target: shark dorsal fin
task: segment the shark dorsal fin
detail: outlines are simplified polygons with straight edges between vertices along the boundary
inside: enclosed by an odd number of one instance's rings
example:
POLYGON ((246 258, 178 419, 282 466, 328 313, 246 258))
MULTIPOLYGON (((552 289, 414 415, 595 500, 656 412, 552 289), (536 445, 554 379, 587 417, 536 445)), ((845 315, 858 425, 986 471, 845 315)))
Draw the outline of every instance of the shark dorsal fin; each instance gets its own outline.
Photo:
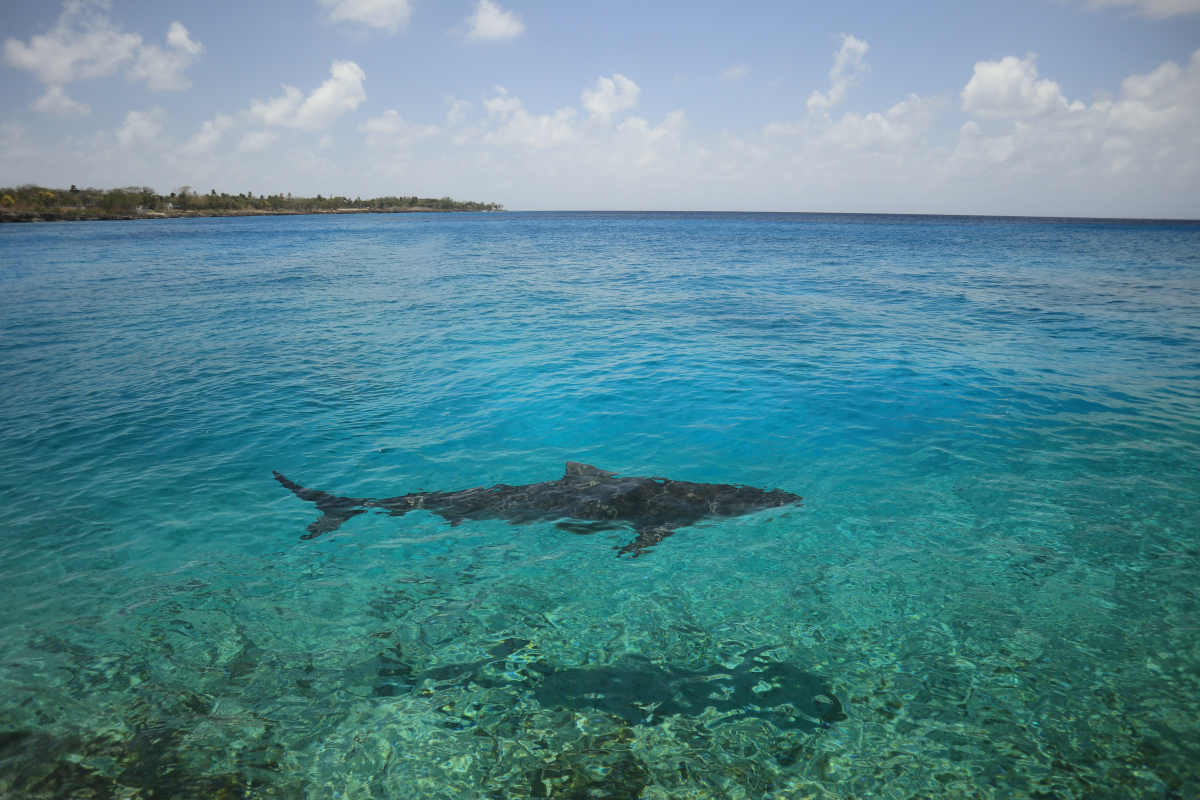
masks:
POLYGON ((594 466, 578 462, 566 461, 564 477, 612 477, 619 473, 602 470, 594 466))

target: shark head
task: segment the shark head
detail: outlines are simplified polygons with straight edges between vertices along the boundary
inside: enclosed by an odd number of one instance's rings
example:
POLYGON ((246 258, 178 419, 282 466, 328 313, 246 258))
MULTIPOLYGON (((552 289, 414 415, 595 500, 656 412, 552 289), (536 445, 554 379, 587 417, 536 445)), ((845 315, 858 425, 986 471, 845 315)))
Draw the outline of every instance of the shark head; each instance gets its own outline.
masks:
POLYGON ((760 510, 801 503, 802 497, 779 489, 766 490, 745 486, 738 486, 734 492, 723 494, 720 498, 720 505, 714 509, 714 513, 721 516, 738 516, 760 510))
POLYGON ((619 473, 603 470, 591 465, 572 461, 566 461, 565 468, 564 479, 583 477, 586 478, 604 478, 615 477, 619 473))

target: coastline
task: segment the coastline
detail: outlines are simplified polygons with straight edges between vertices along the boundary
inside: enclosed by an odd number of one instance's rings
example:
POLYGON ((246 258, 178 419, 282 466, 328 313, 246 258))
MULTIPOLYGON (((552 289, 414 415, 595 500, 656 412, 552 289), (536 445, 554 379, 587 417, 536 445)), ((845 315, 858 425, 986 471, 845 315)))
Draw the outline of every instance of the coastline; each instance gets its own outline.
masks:
POLYGON ((304 210, 266 210, 258 209, 236 210, 192 210, 146 211, 129 214, 90 213, 83 211, 17 211, 0 209, 0 223, 83 221, 104 221, 215 217, 369 214, 448 213, 488 213, 490 209, 443 209, 411 206, 407 207, 318 209, 304 210))

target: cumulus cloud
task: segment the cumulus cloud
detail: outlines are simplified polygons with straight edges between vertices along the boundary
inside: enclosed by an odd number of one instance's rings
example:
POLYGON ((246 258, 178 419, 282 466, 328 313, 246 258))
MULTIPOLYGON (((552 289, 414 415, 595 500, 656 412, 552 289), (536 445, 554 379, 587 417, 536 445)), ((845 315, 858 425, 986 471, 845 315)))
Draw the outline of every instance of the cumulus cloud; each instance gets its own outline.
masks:
POLYGON ((1088 5, 1093 8, 1118 7, 1129 7, 1137 12, 1150 17, 1159 19, 1190 14, 1200 14, 1200 0, 1090 0, 1088 5))
POLYGON ((519 15, 505 10, 497 3, 492 0, 478 0, 473 14, 464 20, 461 26, 456 30, 468 41, 496 41, 517 38, 526 28, 519 15))
POLYGON ((44 83, 61 84, 78 79, 102 77, 112 74, 135 57, 142 44, 141 35, 123 32, 107 15, 110 4, 104 0, 68 0, 60 17, 47 34, 33 36, 28 45, 11 38, 5 41, 5 56, 10 65, 31 72, 44 83))
POLYGON ((266 129, 248 131, 238 143, 236 150, 240 153, 253 153, 263 151, 275 144, 280 139, 278 131, 266 129))
POLYGON ((663 161, 663 154, 679 150, 688 121, 682 111, 670 113, 657 125, 638 117, 627 117, 615 127, 610 124, 615 114, 635 106, 640 90, 632 80, 618 74, 609 79, 603 77, 582 93, 585 108, 604 125, 579 124, 577 108, 563 107, 553 113, 537 114, 527 110, 521 100, 500 86, 494 87, 494 94, 482 101, 486 116, 456 128, 456 121, 463 117, 466 107, 452 98, 452 114, 438 134, 446 137, 465 158, 479 159, 494 166, 504 164, 517 170, 509 180, 518 176, 548 175, 558 170, 560 175, 573 175, 584 181, 586 172, 607 182, 631 169, 649 169, 663 161))
POLYGON ((234 126, 235 122, 233 117, 219 113, 211 120, 205 121, 200 129, 182 148, 183 153, 196 154, 212 150, 219 142, 227 130, 234 126))
POLYGON ((69 97, 61 85, 51 85, 48 90, 31 105, 34 110, 63 117, 76 116, 85 116, 91 113, 92 109, 90 105, 76 101, 69 97))
POLYGON ((810 113, 825 111, 843 101, 851 88, 859 84, 868 67, 865 58, 869 45, 851 35, 843 34, 841 47, 834 57, 834 64, 829 73, 831 88, 823 94, 815 89, 806 104, 810 113))
POLYGON ((123 125, 116 132, 117 141, 124 147, 144 147, 155 142, 162 132, 166 113, 161 107, 156 107, 147 112, 131 111, 126 115, 123 125))
POLYGON ((835 120, 823 115, 793 122, 774 122, 764 127, 763 134, 766 140, 792 138, 803 140, 806 147, 817 146, 846 153, 912 153, 923 148, 925 144, 924 136, 930 129, 939 115, 950 103, 946 96, 922 97, 912 94, 907 99, 894 105, 886 111, 861 114, 850 112, 835 120))
POLYGON ((446 123, 450 126, 456 125, 462 122, 466 117, 467 112, 473 105, 467 101, 457 99, 450 95, 446 95, 445 100, 449 106, 446 116, 446 123))
POLYGON ((374 28, 394 33, 405 27, 412 14, 412 6, 409 0, 320 0, 321 6, 328 10, 330 22, 346 21, 361 23, 374 28))
POLYGON ((491 116, 502 117, 522 109, 522 103, 519 98, 511 97, 503 86, 494 86, 495 97, 483 100, 484 106, 491 116))
POLYGON ((482 141, 491 144, 512 145, 516 144, 535 149, 545 149, 572 142, 578 138, 578 131, 574 123, 577 112, 574 108, 562 108, 552 115, 530 115, 518 98, 510 96, 504 87, 495 86, 495 97, 484 100, 484 104, 493 120, 498 123, 497 128, 483 136, 482 141))
MULTIPOLYGON (((435 124, 409 121, 393 110, 361 121, 358 135, 369 147, 319 149, 317 138, 281 130, 297 123, 309 95, 286 91, 278 107, 212 119, 181 146, 164 137, 162 114, 134 111, 118 136, 44 142, 15 125, 0 125, 0 170, 14 180, 117 182, 135 171, 151 183, 171 183, 181 167, 217 187, 254 181, 292 191, 341 191, 461 196, 500 201, 517 208, 656 208, 1200 217, 1200 50, 1186 64, 1167 62, 1150 71, 1128 76, 1111 98, 1087 104, 1068 98, 1058 83, 1037 74, 1032 56, 1000 58, 958 75, 959 92, 931 97, 910 95, 874 111, 831 113, 828 105, 754 130, 727 130, 717 135, 692 135, 682 111, 654 121, 628 115, 641 93, 615 75, 580 88, 582 103, 531 108, 501 86, 473 106, 449 97, 446 117, 435 124), (966 108, 967 124, 951 128, 948 117, 966 108), (278 187, 280 173, 299 183, 278 187)), ((833 72, 822 97, 835 100, 837 81, 861 73, 863 42, 833 72)))
POLYGON ((745 77, 750 73, 751 69, 748 65, 739 63, 732 65, 721 73, 721 79, 727 82, 732 82, 737 81, 745 77))
POLYGON ((5 58, 11 66, 33 73, 43 83, 58 85, 77 80, 109 76, 125 66, 128 79, 136 81, 144 80, 151 89, 184 89, 191 83, 182 72, 203 56, 203 45, 192 39, 183 25, 177 21, 169 27, 166 48, 145 44, 140 34, 124 32, 108 13, 111 8, 110 0, 67 0, 55 25, 45 34, 32 36, 28 44, 11 38, 4 41, 5 58))
POLYGON ((191 85, 191 81, 183 74, 184 70, 201 57, 204 52, 204 45, 191 38, 187 30, 180 22, 176 21, 169 26, 167 38, 168 47, 166 49, 151 45, 142 47, 135 62, 129 67, 128 74, 133 80, 145 80, 148 87, 153 90, 184 89, 191 85))
POLYGON ((1166 62, 1151 73, 1132 75, 1123 81, 1120 95, 1115 103, 1097 103, 1094 108, 1107 113, 1114 127, 1123 132, 1137 132, 1169 135, 1187 131, 1193 143, 1200 140, 1200 48, 1193 55, 1187 67, 1181 67, 1173 62, 1166 62))
MULTIPOLYGON (((261 129, 279 127, 313 131, 326 129, 342 116, 356 109, 367 98, 363 86, 366 74, 355 62, 333 60, 330 71, 332 76, 306 96, 299 88, 283 84, 283 96, 251 100, 249 108, 232 115, 218 113, 209 120, 179 148, 181 154, 196 155, 212 152, 230 130, 236 127, 255 128, 244 133, 234 150, 241 153, 259 152, 281 140, 278 132, 261 129)), ((333 139, 323 139, 320 147, 327 147, 333 139)))
POLYGON ((362 85, 366 74, 355 62, 334 60, 331 67, 331 77, 325 81, 306 98, 300 89, 284 84, 284 96, 269 99, 252 101, 249 116, 264 125, 296 128, 312 130, 325 129, 340 116, 356 109, 367 97, 362 85))
POLYGON ((395 110, 387 110, 381 116, 364 121, 357 129, 367 135, 365 139, 367 144, 372 147, 391 147, 402 148, 409 147, 422 139, 437 135, 441 129, 435 125, 421 125, 407 122, 395 110))
POLYGON ((707 175, 740 176, 736 184, 748 187, 755 181, 763 193, 787 192, 786 185, 823 189, 811 197, 809 208, 849 210, 910 210, 912 197, 922 196, 925 210, 946 213, 1022 213, 1195 216, 1200 210, 1200 179, 1200 49, 1185 67, 1168 61, 1150 73, 1128 76, 1117 98, 1090 104, 1068 99, 1057 82, 1039 77, 1032 56, 979 63, 960 94, 964 109, 972 118, 952 138, 931 135, 941 113, 952 105, 950 96, 911 97, 880 113, 811 114, 804 119, 771 123, 759 134, 725 134, 719 147, 708 152, 707 175))
POLYGON ((1058 83, 1047 79, 1038 80, 1038 72, 1035 65, 1036 55, 1030 54, 1023 60, 1011 55, 998 61, 981 61, 975 65, 974 74, 962 92, 963 111, 983 119, 1007 119, 1038 116, 1067 105, 1058 83))
POLYGON ((1054 92, 1034 90, 1029 98, 999 105, 1008 113, 998 114, 994 103, 974 110, 981 120, 1003 119, 1010 124, 986 127, 972 121, 965 123, 947 166, 971 174, 1011 179, 1017 175, 1046 177, 1052 175, 1060 182, 1068 179, 1139 180, 1162 187, 1200 178, 1200 50, 1196 51, 1186 67, 1168 61, 1151 73, 1131 75, 1124 80, 1117 100, 1106 100, 1087 105, 1079 101, 1068 102, 1054 83, 1054 92))
POLYGON ((617 73, 611 78, 599 77, 595 87, 582 91, 582 103, 595 120, 608 123, 616 113, 635 107, 641 91, 637 84, 623 75, 617 73))
POLYGON ((659 125, 651 125, 645 118, 627 117, 617 129, 617 135, 614 150, 609 157, 610 163, 615 166, 625 166, 637 168, 649 168, 662 157, 665 151, 673 148, 677 150, 688 127, 686 115, 682 110, 667 113, 659 125))

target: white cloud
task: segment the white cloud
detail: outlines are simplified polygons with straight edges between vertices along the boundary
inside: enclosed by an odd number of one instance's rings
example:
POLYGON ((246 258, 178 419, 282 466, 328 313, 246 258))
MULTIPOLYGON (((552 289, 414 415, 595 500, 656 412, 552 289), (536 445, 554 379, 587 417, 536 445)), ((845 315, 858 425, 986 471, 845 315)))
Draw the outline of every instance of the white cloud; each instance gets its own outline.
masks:
POLYGON ((76 101, 69 97, 61 85, 50 85, 42 96, 37 99, 31 106, 34 110, 63 117, 78 115, 83 116, 90 114, 92 109, 90 105, 76 101))
MULTIPOLYGON (((456 148, 456 164, 472 163, 508 174, 507 182, 518 186, 524 181, 558 175, 557 182, 570 186, 575 180, 607 182, 632 170, 645 170, 663 162, 665 154, 680 152, 688 122, 682 110, 668 114, 658 126, 638 117, 628 117, 616 128, 609 124, 616 113, 634 106, 640 90, 633 81, 617 74, 611 79, 600 79, 582 94, 584 102, 594 119, 604 120, 604 125, 579 125, 577 108, 564 107, 551 114, 529 113, 519 98, 510 95, 503 87, 494 87, 494 95, 482 101, 487 116, 455 129, 450 122, 440 131, 456 148)), ((411 163, 398 158, 395 163, 411 170, 411 163)))
POLYGON ((282 87, 285 93, 282 97, 278 97, 265 100, 256 99, 251 101, 249 114, 263 124, 270 125, 286 125, 292 128, 296 112, 304 101, 303 92, 298 88, 284 84, 282 87))
POLYGON ((221 139, 225 131, 229 130, 235 123, 234 118, 223 114, 218 114, 212 119, 203 123, 201 130, 194 135, 181 149, 184 153, 195 154, 210 151, 221 139))
POLYGON ((464 20, 462 24, 457 30, 467 41, 496 41, 516 38, 526 29, 519 15, 505 10, 497 3, 492 0, 478 0, 473 14, 464 20))
POLYGON ((646 119, 635 117, 627 117, 617 129, 618 137, 616 141, 617 148, 609 160, 615 165, 627 165, 639 168, 647 168, 661 158, 664 149, 670 146, 678 147, 687 128, 687 120, 684 111, 675 111, 667 114, 659 125, 652 127, 646 119))
POLYGON ((394 33, 405 27, 412 14, 412 6, 409 0, 320 0, 320 4, 329 11, 329 19, 333 22, 343 21, 358 22, 379 29, 394 33))
POLYGON ((275 144, 280 138, 278 131, 266 129, 262 129, 247 132, 237 145, 236 150, 241 153, 250 153, 263 151, 275 144))
POLYGON ((496 94, 493 98, 485 99, 483 103, 485 107, 492 116, 503 116, 516 111, 522 108, 522 103, 518 98, 509 96, 507 91, 502 85, 493 87, 496 94))
POLYGON ((809 112, 826 111, 844 100, 849 90, 860 83, 868 67, 864 59, 870 46, 865 42, 847 34, 842 34, 842 44, 834 59, 834 64, 829 73, 831 84, 829 91, 825 93, 814 90, 806 104, 809 112))
POLYGON ((169 26, 167 39, 168 48, 164 49, 154 45, 142 47, 135 62, 130 66, 128 73, 132 80, 146 80, 148 88, 155 90, 180 90, 190 86, 191 82, 182 72, 204 54, 204 46, 191 38, 187 30, 180 22, 176 21, 169 26))
POLYGON ((152 144, 157 140, 163 129, 163 123, 166 113, 161 107, 156 107, 147 112, 130 111, 126 116, 124 123, 116 132, 116 138, 121 145, 127 147, 144 147, 152 144))
POLYGON ((252 101, 249 113, 252 118, 266 125, 316 130, 326 128, 340 116, 357 108, 366 98, 362 84, 365 79, 365 73, 355 62, 334 60, 331 66, 331 77, 325 81, 306 98, 299 88, 283 85, 285 95, 271 99, 252 101))
POLYGON ((110 4, 105 0, 68 0, 60 17, 47 34, 33 36, 28 45, 11 38, 5 41, 5 55, 10 65, 34 73, 43 83, 62 84, 73 80, 111 75, 124 64, 134 58, 142 43, 141 35, 122 32, 106 14, 110 4))
POLYGON ((467 110, 472 109, 472 104, 467 101, 457 99, 452 96, 446 95, 445 100, 449 106, 446 116, 446 125, 451 126, 459 124, 465 119, 467 110))
POLYGON ((380 117, 369 119, 359 125, 358 130, 367 134, 366 143, 372 147, 385 147, 404 148, 409 147, 422 139, 437 135, 441 131, 437 125, 420 125, 407 122, 395 110, 387 110, 380 117))
MULTIPOLYGON (((1184 68, 1172 62, 1166 62, 1153 72, 1143 75, 1132 75, 1124 80, 1119 98, 1107 111, 1110 122, 1114 128, 1125 133, 1138 133, 1170 136, 1181 131, 1190 131, 1194 142, 1200 137, 1200 48, 1192 56, 1190 64, 1184 68)), ((1105 108, 1107 104, 1096 104, 1095 108, 1105 108)))
POLYGON ((1131 7, 1136 11, 1144 15, 1158 19, 1190 14, 1200 14, 1200 0, 1092 0, 1087 4, 1093 8, 1116 7, 1131 7))
POLYGON ((32 73, 45 84, 59 85, 76 80, 106 77, 126 65, 129 80, 145 80, 150 89, 182 89, 191 84, 181 72, 200 58, 204 51, 203 45, 191 39, 185 27, 179 22, 173 22, 168 31, 168 49, 146 44, 138 33, 125 33, 108 15, 112 5, 108 0, 66 0, 62 14, 46 34, 33 36, 27 44, 11 38, 4 42, 5 57, 10 65, 32 73))
POLYGON ((496 97, 484 100, 484 105, 493 119, 499 122, 497 129, 483 136, 482 141, 487 144, 520 145, 528 148, 543 149, 574 142, 578 137, 578 131, 574 123, 577 113, 574 108, 559 109, 555 114, 535 116, 526 111, 518 98, 509 96, 505 87, 496 86, 496 97))
POLYGON ((748 65, 739 63, 732 65, 721 73, 722 80, 729 82, 737 81, 745 77, 750 73, 751 69, 748 65))
POLYGON ((1119 178, 1161 187, 1200 178, 1200 50, 1195 51, 1187 68, 1168 61, 1149 74, 1134 74, 1124 80, 1118 99, 1100 101, 1088 106, 1079 101, 1069 102, 1057 88, 1031 92, 1033 100, 1014 99, 1011 105, 1018 111, 1002 115, 995 112, 996 105, 984 105, 980 120, 1008 118, 1011 124, 986 128, 972 121, 965 124, 948 166, 976 175, 990 175, 994 180, 1053 176, 1053 182, 1100 180, 1116 185, 1119 178), (1024 109, 1033 109, 1036 113, 1019 113, 1024 109))
POLYGON ((637 84, 617 72, 611 79, 603 77, 598 78, 595 87, 582 91, 582 103, 595 120, 608 123, 616 113, 635 107, 641 91, 637 84))
MULTIPOLYGON (((13 182, 32 180, 119 185, 135 175, 150 185, 178 183, 181 169, 192 183, 234 188, 255 185, 299 193, 414 194, 496 200, 514 208, 643 208, 1200 217, 1200 53, 1185 64, 1165 63, 1146 73, 1128 76, 1111 98, 1086 105, 1045 87, 1031 60, 1019 57, 982 63, 1016 68, 963 72, 957 84, 970 99, 970 120, 955 131, 946 119, 965 98, 952 93, 935 97, 908 96, 875 111, 832 113, 824 108, 754 130, 731 130, 715 136, 692 135, 681 111, 654 121, 627 115, 632 91, 624 91, 615 76, 589 85, 582 104, 526 108, 519 97, 499 87, 475 106, 448 97, 446 118, 429 125, 389 111, 360 121, 358 136, 372 146, 320 148, 317 135, 288 134, 277 127, 296 122, 307 95, 298 90, 286 95, 273 127, 263 128, 264 117, 249 111, 213 119, 179 146, 162 133, 163 118, 135 111, 119 136, 48 140, 0 126, 0 171, 13 182), (597 110, 610 122, 595 123, 597 110)), ((852 56, 834 82, 858 70, 852 56)))
POLYGON ((975 65, 974 74, 962 92, 963 110, 982 119, 1007 119, 1038 116, 1067 105, 1058 83, 1047 79, 1038 80, 1038 72, 1035 64, 1036 56, 1030 54, 1023 60, 1011 55, 998 61, 981 61, 975 65))
POLYGON ((792 122, 774 122, 764 128, 763 135, 769 139, 798 138, 808 147, 818 146, 847 153, 910 153, 920 149, 925 145, 924 137, 940 114, 949 104, 948 97, 922 97, 911 94, 908 99, 894 105, 883 113, 875 112, 864 114, 849 112, 836 121, 823 114, 792 122))
POLYGON ((771 123, 760 134, 726 135, 719 146, 703 155, 708 186, 719 178, 748 192, 755 185, 763 196, 795 197, 797 209, 904 211, 920 208, 933 213, 994 213, 1092 215, 1194 216, 1200 213, 1200 49, 1186 67, 1168 62, 1148 74, 1131 75, 1123 82, 1119 98, 1088 104, 1067 99, 1056 82, 1039 79, 1031 58, 981 62, 962 92, 965 110, 974 115, 945 146, 929 133, 941 113, 951 105, 951 97, 911 97, 884 112, 846 113, 836 119, 817 113, 796 121, 771 123))

